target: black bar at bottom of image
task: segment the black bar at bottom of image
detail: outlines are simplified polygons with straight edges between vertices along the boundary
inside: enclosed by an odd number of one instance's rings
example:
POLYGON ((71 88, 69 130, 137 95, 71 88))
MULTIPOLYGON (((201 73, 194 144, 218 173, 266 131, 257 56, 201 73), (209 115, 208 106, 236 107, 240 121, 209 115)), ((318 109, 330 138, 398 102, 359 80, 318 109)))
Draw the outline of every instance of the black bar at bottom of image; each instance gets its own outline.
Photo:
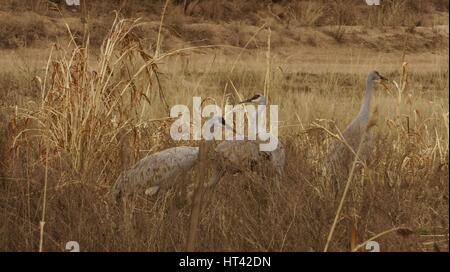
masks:
POLYGON ((235 253, 231 252, 221 253, 184 253, 180 252, 172 253, 90 253, 84 252, 68 253, 0 253, 0 262, 4 265, 9 262, 17 269, 24 264, 31 264, 36 267, 41 265, 46 268, 64 268, 64 270, 81 271, 89 267, 89 270, 96 266, 102 269, 116 269, 130 271, 136 270, 143 271, 189 271, 296 271, 326 268, 336 269, 340 268, 350 269, 375 270, 389 268, 395 268, 402 269, 426 267, 431 264, 437 265, 441 262, 447 261, 448 253, 388 253, 384 252, 370 253, 296 253, 292 252, 284 253, 275 252, 271 253, 235 253))

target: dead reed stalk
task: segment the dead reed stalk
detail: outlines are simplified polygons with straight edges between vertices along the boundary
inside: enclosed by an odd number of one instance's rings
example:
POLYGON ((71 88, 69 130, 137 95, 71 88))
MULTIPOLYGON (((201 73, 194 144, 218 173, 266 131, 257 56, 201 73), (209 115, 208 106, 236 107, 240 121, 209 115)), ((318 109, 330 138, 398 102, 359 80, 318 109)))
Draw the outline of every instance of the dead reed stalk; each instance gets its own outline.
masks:
POLYGON ((271 30, 269 26, 268 31, 267 45, 266 58, 266 71, 264 83, 264 96, 266 99, 266 103, 269 103, 269 98, 271 79, 271 30))
POLYGON ((44 232, 45 221, 46 209, 47 194, 48 178, 48 173, 49 153, 49 148, 48 141, 46 146, 45 161, 45 174, 44 181, 42 209, 41 220, 39 225, 40 227, 39 251, 39 252, 43 252, 44 232))
POLYGON ((186 247, 186 252, 191 252, 195 251, 196 247, 197 237, 201 212, 202 204, 204 189, 204 181, 208 176, 208 172, 207 168, 208 164, 208 153, 210 145, 210 141, 201 141, 199 149, 199 162, 198 166, 199 172, 197 180, 191 212, 189 222, 189 226, 186 247))
POLYGON ((362 144, 360 143, 363 141, 360 141, 351 169, 345 186, 344 191, 342 196, 333 222, 328 236, 324 250, 324 252, 327 252, 329 247, 330 242, 334 233, 335 228, 339 219, 343 205, 350 187, 351 182, 355 171, 361 149, 362 144))

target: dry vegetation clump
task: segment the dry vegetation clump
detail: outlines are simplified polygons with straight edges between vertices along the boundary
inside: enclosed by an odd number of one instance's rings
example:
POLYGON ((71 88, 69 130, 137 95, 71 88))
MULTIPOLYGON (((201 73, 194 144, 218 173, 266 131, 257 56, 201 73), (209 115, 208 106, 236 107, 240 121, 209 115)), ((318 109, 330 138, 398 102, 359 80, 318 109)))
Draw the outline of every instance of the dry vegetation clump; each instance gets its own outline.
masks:
MULTIPOLYGON (((30 104, 25 108, 17 109, 12 123, 27 123, 30 128, 20 132, 14 140, 13 148, 17 148, 23 140, 29 137, 35 137, 42 141, 37 147, 51 149, 51 153, 55 152, 60 156, 66 156, 68 166, 84 180, 84 174, 99 170, 95 175, 101 175, 107 168, 98 168, 97 162, 102 164, 110 159, 107 151, 122 131, 129 131, 140 126, 145 126, 145 107, 152 103, 152 94, 155 89, 163 99, 164 95, 160 85, 158 88, 158 74, 156 61, 143 48, 133 31, 140 24, 136 21, 116 19, 101 48, 100 56, 96 61, 96 66, 88 65, 90 56, 87 48, 79 47, 73 39, 68 48, 57 46, 52 47, 43 79, 38 76, 34 79, 39 83, 40 95, 36 102, 30 104)), ((43 151, 37 149, 37 154, 43 151)))
POLYGON ((320 2, 314 1, 299 1, 292 4, 290 11, 290 15, 299 25, 304 26, 314 26, 318 25, 319 20, 324 16, 325 8, 320 2))
POLYGON ((12 16, 6 13, 0 12, 0 48, 4 48, 11 49, 22 47, 27 47, 31 45, 36 41, 47 38, 48 34, 44 21, 39 18, 39 17, 32 13, 27 13, 25 16, 26 20, 22 17, 19 19, 18 17, 12 16))
MULTIPOLYGON (((361 100, 365 74, 327 73, 322 74, 278 72, 269 65, 262 70, 256 61, 235 67, 232 62, 218 65, 214 61, 198 70, 185 68, 179 56, 188 49, 163 52, 158 41, 151 52, 144 48, 139 35, 140 21, 116 18, 103 41, 97 60, 89 53, 90 47, 81 48, 71 34, 69 46, 53 45, 44 72, 35 78, 38 93, 28 101, 19 104, 14 98, 1 113, 0 144, 0 216, 0 251, 37 251, 41 242, 43 251, 63 251, 67 241, 78 241, 83 251, 185 251, 189 232, 191 207, 185 196, 185 184, 204 178, 202 169, 196 168, 175 180, 176 185, 152 197, 136 194, 117 203, 112 200, 110 190, 118 175, 147 154, 178 145, 198 145, 194 142, 174 142, 169 135, 168 106, 177 103, 189 104, 194 94, 237 101, 236 94, 270 90, 270 103, 280 105, 280 135, 286 151, 285 174, 279 186, 270 176, 255 172, 227 173, 216 187, 205 190, 201 207, 196 249, 204 251, 323 251, 329 237, 329 251, 351 251, 351 230, 356 228, 356 244, 361 244, 380 233, 389 232, 375 239, 384 251, 448 251, 448 167, 449 163, 448 106, 448 70, 430 73, 408 73, 406 63, 402 70, 385 76, 395 80, 377 94, 378 115, 374 115, 373 163, 365 168, 360 166, 351 178, 347 196, 342 197, 348 176, 330 176, 323 172, 323 163, 331 138, 325 129, 334 133, 351 119, 361 100), (330 230, 335 218, 337 223, 331 237, 330 230), (341 212, 336 216, 339 204, 343 203, 341 212), (173 57, 177 66, 173 69, 173 57)), ((20 89, 10 77, 3 77, 12 89, 20 89)), ((194 48, 206 55, 211 51, 194 48)))

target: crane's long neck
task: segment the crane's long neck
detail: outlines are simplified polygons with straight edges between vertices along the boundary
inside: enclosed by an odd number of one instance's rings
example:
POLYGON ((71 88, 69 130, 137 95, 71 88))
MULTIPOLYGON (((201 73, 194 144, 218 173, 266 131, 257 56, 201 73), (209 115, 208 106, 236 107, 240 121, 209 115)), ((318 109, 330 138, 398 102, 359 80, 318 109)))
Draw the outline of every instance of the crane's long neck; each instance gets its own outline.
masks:
POLYGON ((212 127, 217 125, 217 127, 222 127, 226 129, 234 132, 234 129, 227 123, 222 123, 222 116, 216 116, 209 118, 205 123, 205 127, 206 127, 208 132, 208 130, 210 131, 212 127))
POLYGON ((358 116, 359 118, 363 118, 364 120, 368 120, 369 115, 370 105, 373 89, 374 82, 372 79, 368 78, 366 82, 366 89, 364 99, 359 112, 358 116))

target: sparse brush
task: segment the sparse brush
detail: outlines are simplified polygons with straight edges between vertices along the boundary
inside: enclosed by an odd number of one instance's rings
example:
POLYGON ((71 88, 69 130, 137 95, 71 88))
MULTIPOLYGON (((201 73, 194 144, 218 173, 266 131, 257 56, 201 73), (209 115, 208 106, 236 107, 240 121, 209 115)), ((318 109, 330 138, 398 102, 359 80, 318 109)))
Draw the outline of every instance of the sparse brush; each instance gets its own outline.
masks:
MULTIPOLYGON (((49 140, 51 152, 61 152, 69 155, 72 168, 82 175, 99 166, 97 163, 107 161, 108 153, 118 134, 125 127, 135 127, 144 122, 145 114, 142 110, 145 105, 151 103, 150 99, 142 90, 152 88, 152 85, 157 84, 157 65, 151 56, 143 50, 138 38, 133 34, 133 30, 141 25, 138 20, 119 19, 118 15, 102 45, 99 59, 93 65, 89 55, 89 47, 83 48, 73 42, 66 48, 55 45, 52 50, 48 60, 46 72, 43 79, 38 78, 41 89, 41 102, 19 110, 19 116, 34 121, 35 125, 34 129, 42 140, 49 140)), ((15 141, 14 146, 18 145, 27 135, 26 131, 21 131, 15 141)))
POLYGON ((341 43, 344 41, 344 38, 346 31, 345 27, 342 25, 338 25, 336 26, 330 27, 330 30, 326 31, 330 36, 334 38, 336 42, 341 43))
POLYGON ((324 14, 325 6, 324 6, 316 1, 299 1, 295 3, 290 8, 290 14, 297 23, 302 26, 314 26, 318 24, 318 22, 324 14))

